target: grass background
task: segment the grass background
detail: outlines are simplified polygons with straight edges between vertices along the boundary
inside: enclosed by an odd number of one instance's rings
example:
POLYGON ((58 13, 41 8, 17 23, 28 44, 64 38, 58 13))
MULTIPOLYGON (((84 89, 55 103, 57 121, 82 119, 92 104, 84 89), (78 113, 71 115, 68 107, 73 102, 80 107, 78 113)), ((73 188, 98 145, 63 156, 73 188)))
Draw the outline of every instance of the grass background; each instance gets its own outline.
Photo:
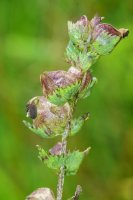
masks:
POLYGON ((68 41, 67 24, 67 20, 77 20, 81 15, 85 14, 89 18, 93 17, 96 13, 106 18, 106 22, 110 23, 117 27, 124 27, 130 30, 129 37, 121 42, 111 55, 102 58, 95 64, 94 75, 98 78, 98 82, 89 98, 79 102, 78 106, 77 115, 89 111, 91 114, 91 118, 77 136, 73 138, 69 141, 69 148, 83 150, 90 145, 92 148, 90 154, 84 161, 77 175, 78 176, 66 177, 64 193, 64 199, 66 199, 74 193, 76 185, 80 183, 83 187, 82 200, 133 200, 133 59, 133 41, 132 37, 133 23, 133 4, 131 0, 122 1, 122 0, 56 0, 0 0, 0 200, 22 200, 30 193, 38 187, 50 187, 56 192, 57 177, 51 170, 46 167, 38 160, 35 145, 39 144, 43 146, 47 149, 54 145, 57 139, 49 140, 43 140, 33 134, 23 125, 22 120, 25 119, 25 105, 28 100, 33 97, 42 94, 39 80, 39 76, 44 70, 67 69, 68 67, 64 60, 64 51, 68 41))

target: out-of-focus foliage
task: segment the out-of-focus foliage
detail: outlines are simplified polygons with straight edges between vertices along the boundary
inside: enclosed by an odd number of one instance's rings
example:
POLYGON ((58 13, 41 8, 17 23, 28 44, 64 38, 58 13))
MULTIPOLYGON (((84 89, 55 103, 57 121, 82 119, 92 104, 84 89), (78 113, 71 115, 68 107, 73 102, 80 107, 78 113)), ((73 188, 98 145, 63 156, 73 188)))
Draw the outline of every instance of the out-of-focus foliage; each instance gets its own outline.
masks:
MULTIPOLYGON (((133 104, 133 63, 132 59, 133 45, 132 35, 133 25, 132 21, 133 15, 133 5, 131 0, 123 1, 118 0, 108 1, 103 0, 99 1, 75 0, 54 0, 27 0, 16 1, 0 0, 0 95, 1 99, 0 108, 0 191, 0 199, 5 200, 23 200, 27 194, 40 187, 49 187, 56 193, 57 176, 37 160, 37 151, 34 145, 39 144, 43 146, 47 149, 51 147, 51 141, 47 140, 42 140, 33 134, 23 125, 22 121, 25 115, 25 106, 26 102, 35 95, 41 95, 39 76, 44 71, 61 69, 66 70, 68 66, 64 61, 64 54, 66 46, 68 42, 67 25, 68 20, 76 21, 80 16, 84 14, 91 18, 97 13, 101 16, 106 16, 106 21, 117 27, 125 27, 129 29, 130 33, 127 39, 123 40, 110 56, 102 57, 95 65, 93 74, 98 78, 98 83, 95 87, 90 97, 78 103, 77 116, 82 113, 89 111, 91 117, 77 136, 77 138, 71 137, 69 144, 70 149, 78 149, 81 151, 86 147, 90 146, 93 148, 83 163, 76 177, 66 177, 64 195, 68 199, 74 192, 77 183, 83 185, 83 193, 80 200, 133 200, 133 104)), ((53 146, 58 139, 53 139, 53 146)))

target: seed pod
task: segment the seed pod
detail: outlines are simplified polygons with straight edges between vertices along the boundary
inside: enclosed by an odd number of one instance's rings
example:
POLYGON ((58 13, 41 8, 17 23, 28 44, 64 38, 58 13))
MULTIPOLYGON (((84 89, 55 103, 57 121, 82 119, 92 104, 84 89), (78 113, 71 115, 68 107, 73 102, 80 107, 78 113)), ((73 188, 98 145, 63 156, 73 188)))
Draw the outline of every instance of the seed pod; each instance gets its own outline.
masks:
POLYGON ((27 200, 55 200, 55 198, 53 192, 48 188, 38 188, 38 189, 31 193, 26 199, 27 200))
POLYGON ((74 97, 77 93, 79 91, 83 75, 81 71, 81 70, 78 69, 74 67, 69 67, 71 68, 67 71, 59 70, 58 71, 46 72, 43 73, 40 78, 44 96, 52 103, 58 105, 62 105, 67 102, 73 99, 74 97))
POLYGON ((44 131, 44 133, 50 136, 58 135, 63 133, 66 126, 70 118, 71 114, 71 110, 69 104, 67 103, 62 106, 57 106, 53 104, 50 103, 45 97, 41 96, 38 96, 33 98, 28 102, 27 107, 27 117, 30 117, 33 121, 33 128, 36 129, 40 129, 44 131))

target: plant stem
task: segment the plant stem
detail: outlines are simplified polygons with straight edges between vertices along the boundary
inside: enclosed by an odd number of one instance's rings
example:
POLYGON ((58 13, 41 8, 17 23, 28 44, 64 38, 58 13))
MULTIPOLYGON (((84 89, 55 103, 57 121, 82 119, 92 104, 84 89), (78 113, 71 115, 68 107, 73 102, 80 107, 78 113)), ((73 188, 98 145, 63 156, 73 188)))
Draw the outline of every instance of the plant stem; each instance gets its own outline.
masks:
POLYGON ((62 200, 63 189, 64 181, 64 167, 63 165, 60 169, 60 172, 58 178, 57 192, 57 200, 62 200))
MULTIPOLYGON (((57 199, 55 200, 62 200, 63 189, 64 183, 65 170, 65 166, 61 166, 60 171, 58 177, 57 192, 57 199)), ((71 126, 71 120, 72 114, 71 116, 64 132, 62 136, 62 155, 66 155, 67 151, 67 138, 69 134, 71 128, 70 124, 71 126)), ((73 113, 75 109, 77 101, 77 97, 75 95, 75 99, 69 104, 71 104, 71 108, 72 112, 73 113)))
POLYGON ((81 192, 82 192, 82 187, 79 185, 77 185, 77 186, 74 197, 70 200, 78 200, 81 192))
MULTIPOLYGON (((62 165, 64 166, 61 166, 60 171, 58 177, 57 193, 57 200, 62 200, 63 189, 64 183, 65 170, 64 167, 66 166, 62 165)), ((62 155, 65 155, 67 151, 67 138, 69 134, 70 128, 70 123, 69 121, 68 125, 67 125, 65 130, 62 136, 62 155)))

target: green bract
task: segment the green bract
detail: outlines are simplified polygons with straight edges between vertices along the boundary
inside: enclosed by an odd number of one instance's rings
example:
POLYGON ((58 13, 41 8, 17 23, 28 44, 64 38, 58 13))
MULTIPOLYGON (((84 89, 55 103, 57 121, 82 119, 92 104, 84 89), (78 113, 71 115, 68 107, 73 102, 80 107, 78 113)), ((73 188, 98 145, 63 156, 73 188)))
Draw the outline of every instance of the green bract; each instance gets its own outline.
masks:
POLYGON ((83 99, 88 97, 90 95, 92 87, 96 84, 97 80, 96 76, 95 78, 94 76, 91 81, 92 82, 90 82, 80 91, 78 96, 79 98, 83 98, 83 99))
POLYGON ((71 129, 69 135, 72 136, 79 132, 82 127, 84 123, 89 117, 90 114, 89 113, 85 113, 84 115, 76 119, 73 119, 71 122, 71 129))
POLYGON ((107 32, 104 31, 100 34, 99 34, 95 41, 92 43, 91 48, 92 52, 96 52, 99 55, 105 55, 110 53, 114 48, 120 40, 120 37, 116 35, 112 36, 112 35, 107 33, 107 32))
POLYGON ((58 106, 63 105, 67 102, 72 102, 78 94, 80 92, 86 87, 86 85, 90 83, 92 79, 91 75, 89 71, 84 74, 80 69, 74 67, 70 67, 68 71, 62 71, 62 70, 50 72, 44 72, 41 76, 41 82, 44 96, 53 104, 58 105, 58 106), (85 83, 83 83, 83 81, 85 78, 85 83))
POLYGON ((77 172, 81 163, 82 163, 84 156, 89 152, 90 148, 90 147, 85 150, 84 152, 80 152, 77 150, 78 151, 69 152, 65 155, 63 155, 63 154, 59 156, 60 155, 52 155, 39 146, 38 147, 39 153, 39 157, 49 168, 53 169, 57 172, 59 172, 60 168, 64 165, 65 175, 75 175, 77 172))
POLYGON ((128 30, 126 29, 116 29, 110 25, 108 24, 101 23, 103 17, 100 17, 96 16, 91 20, 89 21, 86 16, 82 16, 76 23, 69 22, 68 24, 68 28, 69 36, 70 40, 66 49, 66 55, 69 63, 73 64, 84 72, 86 72, 96 61, 99 57, 99 56, 109 54, 119 42, 120 40, 128 35, 128 30))
POLYGON ((80 50, 74 45, 72 41, 70 41, 67 46, 66 50, 66 54, 67 58, 71 65, 73 65, 73 66, 77 64, 75 63, 78 63, 79 56, 80 50))
POLYGON ((23 122, 25 125, 27 127, 34 133, 39 136, 43 138, 52 138, 57 136, 61 134, 53 134, 49 135, 44 131, 46 131, 46 127, 44 126, 41 128, 35 128, 31 123, 24 120, 23 121, 23 122))
POLYGON ((77 82, 79 81, 75 82, 75 84, 70 84, 72 85, 65 87, 67 88, 61 88, 57 89, 53 92, 54 93, 48 96, 48 100, 52 103, 56 105, 62 105, 71 100, 72 100, 72 98, 76 95, 80 88, 81 83, 79 83, 77 82))
POLYGON ((89 33, 89 22, 86 16, 82 16, 79 21, 75 22, 77 23, 72 23, 70 20, 68 23, 68 32, 70 39, 75 45, 79 46, 80 49, 83 49, 86 42, 87 42, 89 33))

